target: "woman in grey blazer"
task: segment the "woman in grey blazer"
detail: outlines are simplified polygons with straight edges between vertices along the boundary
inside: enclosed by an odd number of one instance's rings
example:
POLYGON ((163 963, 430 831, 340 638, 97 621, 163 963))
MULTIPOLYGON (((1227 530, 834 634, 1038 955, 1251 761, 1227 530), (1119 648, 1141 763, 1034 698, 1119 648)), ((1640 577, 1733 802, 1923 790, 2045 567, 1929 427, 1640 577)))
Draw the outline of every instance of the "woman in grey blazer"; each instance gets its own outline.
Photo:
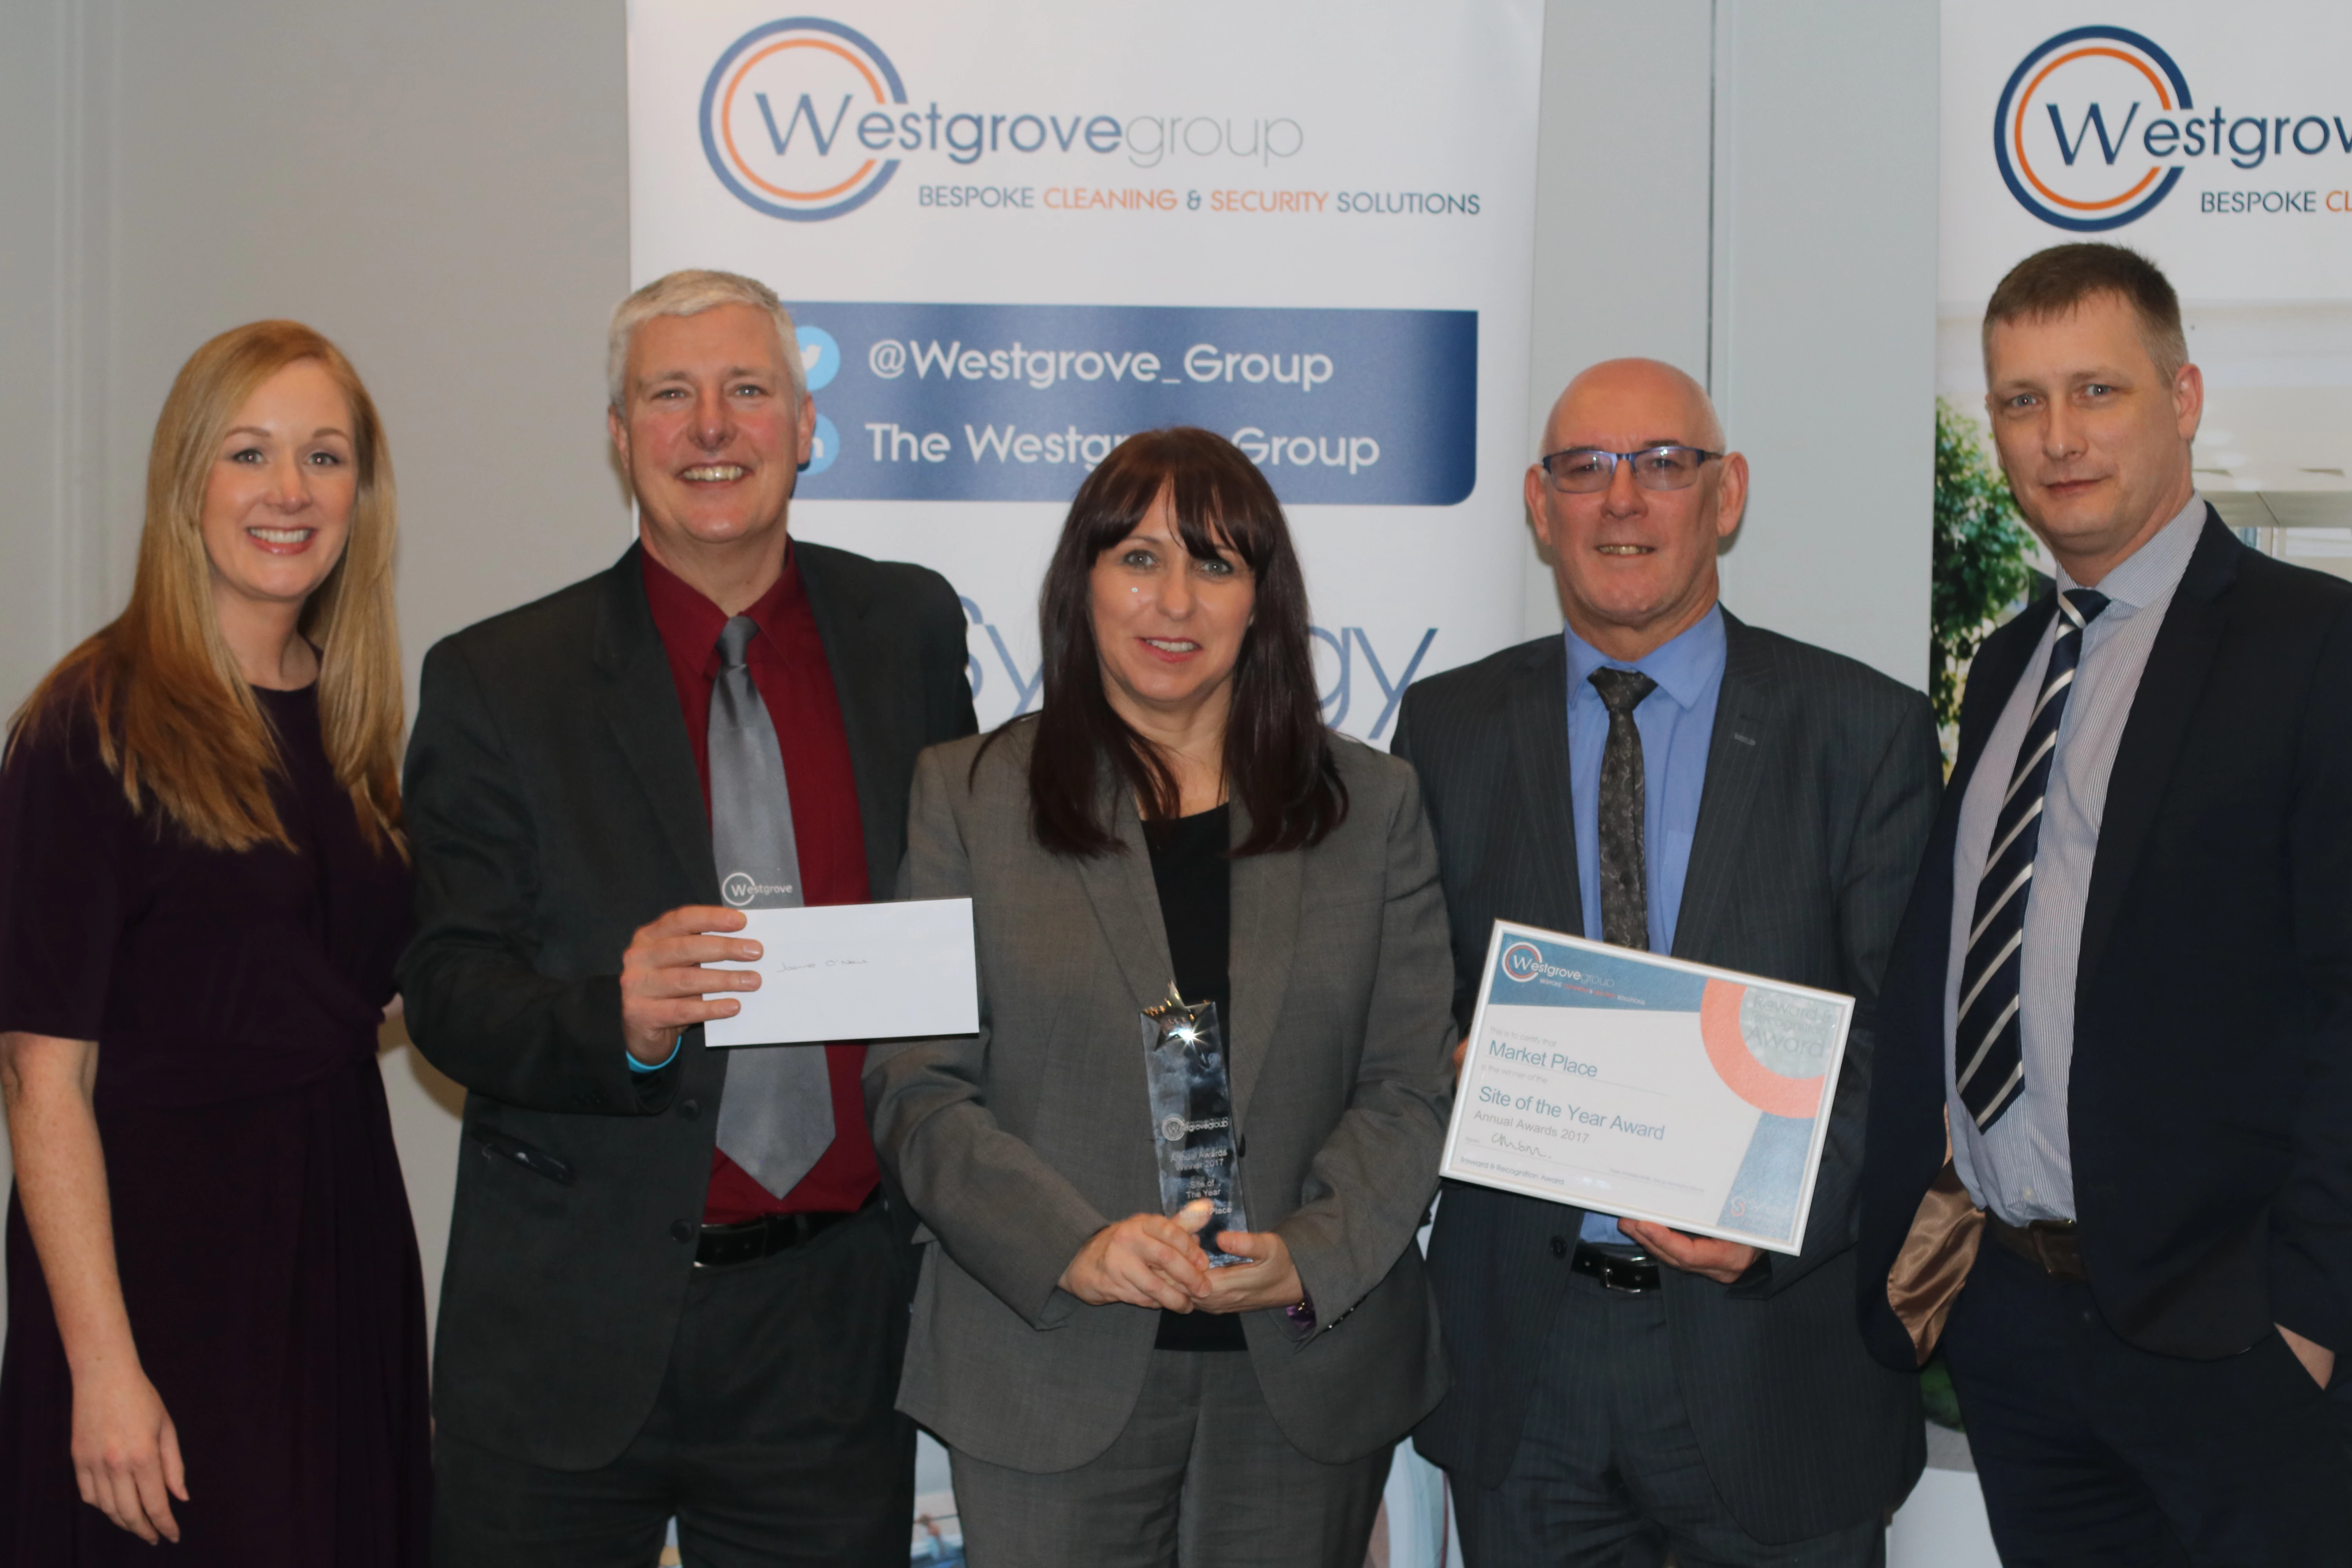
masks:
POLYGON ((1452 1086, 1451 961, 1432 839, 1410 769, 1320 724, 1302 576, 1278 504, 1258 469, 1219 436, 1174 428, 1130 437, 1088 477, 1075 500, 1040 597, 1045 700, 1038 716, 925 752, 917 768, 904 893, 974 899, 982 1024, 978 1035, 875 1046, 864 1079, 878 1152, 921 1220, 925 1251, 899 1405, 948 1443, 967 1549, 974 1566, 1360 1564, 1394 1443, 1444 1392, 1444 1361, 1414 1235, 1429 1205, 1452 1086), (1224 1021, 1242 1231, 1209 1226, 1205 1203, 1165 1215, 1141 1019, 1176 986, 1224 1021))

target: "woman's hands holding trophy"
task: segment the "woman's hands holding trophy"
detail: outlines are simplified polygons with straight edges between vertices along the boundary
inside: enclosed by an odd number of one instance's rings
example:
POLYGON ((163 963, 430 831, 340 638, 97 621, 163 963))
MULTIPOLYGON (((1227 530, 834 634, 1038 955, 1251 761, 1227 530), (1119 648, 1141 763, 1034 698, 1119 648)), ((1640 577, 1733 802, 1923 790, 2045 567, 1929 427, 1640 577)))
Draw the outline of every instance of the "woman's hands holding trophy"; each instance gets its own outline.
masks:
POLYGON ((1214 1211, 1203 1198, 1186 1205, 1172 1216, 1138 1213, 1097 1231, 1073 1259, 1058 1281, 1061 1288, 1091 1306, 1117 1302, 1178 1311, 1234 1312, 1290 1306, 1304 1294, 1286 1246, 1277 1234, 1227 1231, 1214 1238, 1224 1251, 1253 1261, 1212 1270, 1197 1238, 1214 1211))

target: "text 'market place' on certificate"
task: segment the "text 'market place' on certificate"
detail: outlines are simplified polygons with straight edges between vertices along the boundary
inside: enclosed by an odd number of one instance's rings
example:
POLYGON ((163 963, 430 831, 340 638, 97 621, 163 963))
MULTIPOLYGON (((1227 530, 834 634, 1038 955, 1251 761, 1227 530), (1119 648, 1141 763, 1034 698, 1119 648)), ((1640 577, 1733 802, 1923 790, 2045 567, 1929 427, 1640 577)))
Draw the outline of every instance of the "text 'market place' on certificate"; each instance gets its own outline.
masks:
POLYGON ((1495 927, 1441 1165, 1444 1176, 1790 1254, 1800 1252, 1853 1006, 1853 998, 1498 921, 1495 927))

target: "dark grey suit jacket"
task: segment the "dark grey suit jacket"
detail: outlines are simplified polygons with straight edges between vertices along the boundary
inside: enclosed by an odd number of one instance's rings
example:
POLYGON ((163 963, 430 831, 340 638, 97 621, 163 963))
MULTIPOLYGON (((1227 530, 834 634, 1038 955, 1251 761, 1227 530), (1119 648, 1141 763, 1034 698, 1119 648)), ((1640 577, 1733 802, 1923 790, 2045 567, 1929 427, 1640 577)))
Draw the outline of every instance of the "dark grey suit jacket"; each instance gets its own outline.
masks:
MULTIPOLYGON (((1790 1542, 1877 1517, 1905 1496, 1925 1458, 1916 1379, 1882 1369, 1865 1353, 1851 1313, 1855 1203, 1880 978, 1937 804, 1941 765, 1927 700, 1857 662, 1743 624, 1727 613, 1727 657, 1675 936, 1675 956, 1854 995, 1858 1001, 1801 1256, 1770 1255, 1731 1287, 1667 1268, 1664 1292, 1679 1382, 1710 1478, 1741 1527, 1762 1542, 1790 1542)), ((1414 684, 1404 700, 1393 748, 1418 769, 1438 844, 1454 935, 1456 1016, 1466 1029, 1495 919, 1583 933, 1570 795, 1564 639, 1554 635, 1414 684)), ((1447 1183, 1429 1252, 1454 1376, 1454 1391, 1415 1433, 1421 1451, 1458 1476, 1494 1487, 1507 1475, 1522 1437, 1528 1382, 1566 1283, 1582 1210, 1473 1185, 1447 1183)))
MULTIPOLYGON (((1119 1303, 1091 1307, 1058 1289, 1060 1274, 1089 1237, 1117 1217, 1161 1210, 1139 1014, 1165 999, 1173 972, 1152 873, 1131 799, 1111 815, 1125 851, 1084 862, 1045 852, 1030 833, 1027 770, 1031 725, 1017 724, 989 748, 973 777, 976 739, 928 752, 917 773, 907 876, 912 897, 972 897, 982 996, 979 1035, 873 1047, 865 1082, 878 1150, 928 1228, 899 1406, 964 1454, 1035 1473, 1069 1469, 1101 1454, 1127 1425, 1151 1358, 1159 1312, 1119 1303)), ((1351 806, 1346 822, 1313 848, 1237 859, 1232 866, 1230 1057, 1244 1210, 1250 1229, 1281 1234, 1320 1318, 1312 1336, 1295 1336, 1276 1310, 1244 1316, 1249 1356, 1274 1420, 1295 1447, 1327 1464, 1358 1458, 1401 1437, 1444 1390, 1444 1363, 1415 1235, 1431 1199, 1452 1085, 1447 940, 1433 851, 1411 771, 1356 742, 1332 738, 1351 806)))
MULTIPOLYGON (((634 930, 671 908, 719 902, 707 815, 681 710, 633 549, 612 570, 446 638, 427 655, 405 773, 405 819, 416 857, 419 929, 398 973, 411 1036, 430 1060, 469 1090, 435 1361, 435 1413, 441 1430, 545 1467, 585 1470, 612 1461, 643 1424, 667 1364, 696 1247, 728 1055, 704 1049, 698 1028, 663 1072, 632 1074, 622 1040, 617 969, 634 930)), ((839 697, 855 774, 871 888, 889 889, 901 855, 909 776, 923 746, 974 730, 960 601, 936 573, 798 542, 793 547, 839 697)))

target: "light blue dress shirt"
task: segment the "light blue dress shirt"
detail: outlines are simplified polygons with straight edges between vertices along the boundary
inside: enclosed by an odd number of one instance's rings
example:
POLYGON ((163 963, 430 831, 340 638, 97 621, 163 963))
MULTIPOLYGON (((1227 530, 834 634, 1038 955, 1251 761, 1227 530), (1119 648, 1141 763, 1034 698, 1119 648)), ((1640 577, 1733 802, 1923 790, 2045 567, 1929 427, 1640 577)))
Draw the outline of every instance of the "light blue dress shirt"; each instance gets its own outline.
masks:
MULTIPOLYGON (((1979 1131, 1953 1083, 1952 1056, 1959 984, 1978 891, 1994 828, 2046 670, 2058 621, 2053 615, 1985 744, 1963 800, 1954 848, 1955 888, 1944 1009, 1945 1074, 1955 1169, 1975 1201, 2013 1225, 2075 1218, 2068 1115, 2075 994, 2083 925, 2112 770, 2148 657, 2204 527, 2205 501, 2196 493, 2179 514, 2095 584, 2110 604, 2088 625, 2056 740, 2023 926, 2020 981, 2023 1088, 1989 1132, 1979 1131)), ((2061 569, 2059 592, 2081 586, 2061 569)))
MULTIPOLYGON (((1633 715, 1643 750, 1644 787, 1644 855, 1650 950, 1670 954, 1703 793, 1713 726, 1727 660, 1727 635, 1718 605, 1685 631, 1632 664, 1609 658, 1570 629, 1564 630, 1568 664, 1569 763, 1584 936, 1602 940, 1597 796, 1609 723, 1608 710, 1589 677, 1602 667, 1637 669, 1658 683, 1633 715)), ((1621 1246, 1632 1245, 1611 1216, 1588 1213, 1580 1234, 1583 1241, 1621 1246)))

